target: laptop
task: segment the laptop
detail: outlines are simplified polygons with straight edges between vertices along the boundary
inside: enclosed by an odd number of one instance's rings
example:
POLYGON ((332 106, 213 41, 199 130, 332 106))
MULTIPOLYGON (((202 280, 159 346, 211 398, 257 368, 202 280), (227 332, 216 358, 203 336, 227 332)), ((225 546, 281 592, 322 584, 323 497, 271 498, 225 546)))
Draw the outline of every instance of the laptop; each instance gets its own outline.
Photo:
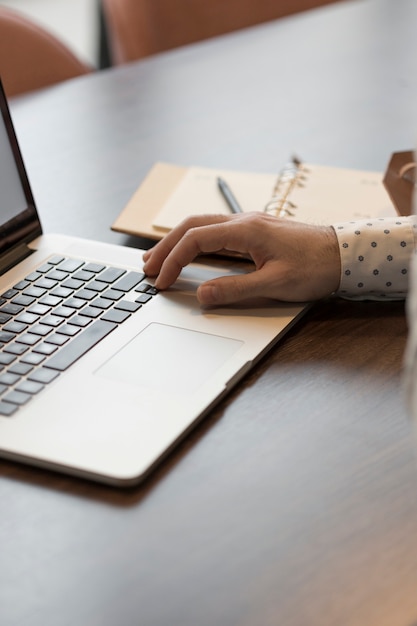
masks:
POLYGON ((43 234, 37 211, 14 130, 3 88, 0 84, 0 457, 117 486, 129 486, 141 482, 188 432, 230 391, 306 310, 306 306, 265 301, 208 310, 201 309, 194 293, 199 283, 217 275, 245 271, 239 261, 218 261, 196 262, 185 268, 173 288, 159 293, 142 272, 142 250, 59 235, 43 234))

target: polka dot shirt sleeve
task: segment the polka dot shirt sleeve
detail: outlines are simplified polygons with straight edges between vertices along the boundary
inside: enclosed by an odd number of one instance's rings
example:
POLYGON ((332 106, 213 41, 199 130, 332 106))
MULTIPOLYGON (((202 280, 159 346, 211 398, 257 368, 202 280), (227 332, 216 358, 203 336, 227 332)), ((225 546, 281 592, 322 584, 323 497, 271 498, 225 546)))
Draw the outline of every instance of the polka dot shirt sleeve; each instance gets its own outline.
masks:
POLYGON ((417 216, 369 219, 342 223, 337 223, 333 225, 339 243, 341 259, 341 277, 339 289, 337 295, 353 299, 405 299, 408 289, 409 269, 412 258, 416 250, 417 228, 417 216))

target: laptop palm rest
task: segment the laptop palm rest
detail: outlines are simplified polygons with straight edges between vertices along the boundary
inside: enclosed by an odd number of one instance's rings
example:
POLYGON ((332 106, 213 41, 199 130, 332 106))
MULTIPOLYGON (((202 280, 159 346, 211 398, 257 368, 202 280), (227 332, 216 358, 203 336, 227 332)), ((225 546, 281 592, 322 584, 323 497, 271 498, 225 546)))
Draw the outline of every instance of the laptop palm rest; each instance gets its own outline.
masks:
POLYGON ((151 323, 98 369, 95 373, 99 376, 140 387, 180 394, 193 392, 217 370, 243 345, 243 341, 167 325, 156 323, 151 323), (163 355, 161 359, 161 346, 163 355))

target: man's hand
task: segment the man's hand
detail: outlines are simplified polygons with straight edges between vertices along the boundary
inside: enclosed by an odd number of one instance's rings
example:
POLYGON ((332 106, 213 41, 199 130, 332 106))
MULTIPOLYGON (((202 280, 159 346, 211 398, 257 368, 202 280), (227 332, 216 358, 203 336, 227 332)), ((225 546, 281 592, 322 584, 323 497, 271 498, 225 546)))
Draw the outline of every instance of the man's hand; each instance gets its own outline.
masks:
POLYGON ((183 268, 199 255, 227 251, 243 254, 255 263, 255 271, 249 274, 218 278, 205 282, 198 288, 197 297, 202 305, 222 305, 254 297, 266 297, 284 301, 300 302, 320 299, 329 295, 338 289, 340 278, 340 255, 336 235, 332 227, 311 225, 287 220, 260 213, 252 213, 227 216, 213 215, 190 217, 174 229, 150 250, 144 254, 144 271, 148 276, 156 277, 155 286, 162 290, 174 283, 183 268))

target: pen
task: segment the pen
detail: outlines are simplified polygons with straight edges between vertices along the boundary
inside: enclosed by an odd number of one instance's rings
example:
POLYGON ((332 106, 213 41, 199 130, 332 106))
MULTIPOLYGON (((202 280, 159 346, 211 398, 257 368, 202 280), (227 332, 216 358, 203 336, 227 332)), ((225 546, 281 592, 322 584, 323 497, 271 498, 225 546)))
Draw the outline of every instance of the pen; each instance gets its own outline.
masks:
POLYGON ((233 213, 243 213, 242 209, 233 194, 231 190, 227 184, 222 178, 218 177, 217 180, 218 186, 223 196, 232 212, 233 213))

